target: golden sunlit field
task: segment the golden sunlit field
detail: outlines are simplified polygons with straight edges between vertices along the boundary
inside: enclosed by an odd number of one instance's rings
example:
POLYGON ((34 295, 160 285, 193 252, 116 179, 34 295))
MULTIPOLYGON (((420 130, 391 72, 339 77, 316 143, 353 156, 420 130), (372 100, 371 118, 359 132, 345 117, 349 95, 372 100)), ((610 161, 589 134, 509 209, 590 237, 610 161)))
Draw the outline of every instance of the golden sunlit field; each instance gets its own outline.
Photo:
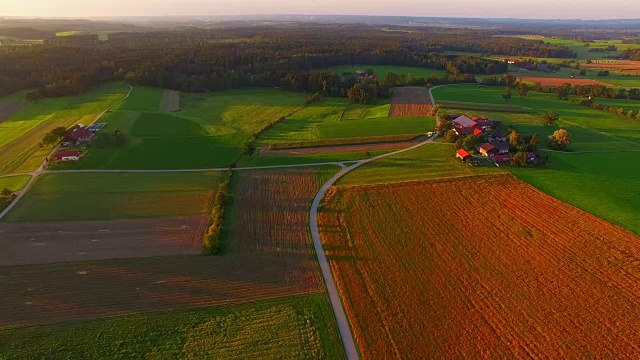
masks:
POLYGON ((640 309, 636 306, 640 293, 640 241, 630 233, 548 196, 510 175, 496 175, 369 186, 334 188, 326 198, 320 219, 323 242, 362 356, 368 360, 389 357, 422 359, 427 358, 637 358, 640 354, 640 309))

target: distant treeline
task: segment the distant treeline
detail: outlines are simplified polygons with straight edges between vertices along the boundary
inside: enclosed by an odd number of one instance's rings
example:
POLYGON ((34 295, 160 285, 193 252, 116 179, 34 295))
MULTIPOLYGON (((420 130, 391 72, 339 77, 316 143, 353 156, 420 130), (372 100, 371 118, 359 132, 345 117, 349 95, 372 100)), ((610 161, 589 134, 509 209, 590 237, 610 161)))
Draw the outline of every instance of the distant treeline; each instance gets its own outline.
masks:
POLYGON ((342 93, 347 91, 352 80, 318 71, 335 65, 398 65, 447 70, 449 77, 429 80, 433 84, 460 80, 464 74, 497 74, 507 71, 506 62, 469 56, 445 56, 441 51, 450 50, 480 53, 540 57, 574 57, 575 53, 563 46, 512 37, 496 37, 488 30, 425 28, 409 32, 384 31, 378 27, 347 25, 309 25, 305 26, 263 26, 218 28, 210 30, 198 29, 175 31, 135 32, 110 34, 108 41, 97 41, 84 37, 70 37, 48 41, 44 45, 0 47, 0 96, 26 89, 39 89, 29 94, 31 100, 46 97, 66 96, 80 93, 97 83, 116 80, 126 80, 134 84, 154 86, 190 92, 217 91, 249 85, 264 86, 280 86, 299 91, 316 91, 327 82, 327 93, 342 93))
POLYGON ((637 48, 633 49, 626 49, 620 52, 620 58, 629 60, 633 60, 640 61, 640 48, 637 48))

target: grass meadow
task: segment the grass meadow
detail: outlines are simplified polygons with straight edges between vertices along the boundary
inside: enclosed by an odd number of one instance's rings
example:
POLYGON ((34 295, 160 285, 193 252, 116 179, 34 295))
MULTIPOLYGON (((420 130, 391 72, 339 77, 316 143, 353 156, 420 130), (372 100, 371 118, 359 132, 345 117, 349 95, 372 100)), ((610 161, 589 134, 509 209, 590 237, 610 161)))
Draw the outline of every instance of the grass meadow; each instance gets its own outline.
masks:
MULTIPOLYGON (((537 133, 543 139, 559 127, 566 128, 572 136, 571 151, 566 153, 546 152, 549 157, 548 165, 544 168, 509 168, 512 173, 545 192, 566 202, 634 232, 640 235, 640 222, 637 215, 640 210, 640 190, 635 184, 634 179, 640 178, 640 168, 636 165, 640 160, 640 121, 599 111, 565 101, 558 100, 555 95, 530 92, 526 97, 514 97, 509 103, 533 108, 532 112, 527 114, 497 113, 479 111, 471 112, 480 115, 487 115, 494 120, 501 120, 507 125, 513 125, 522 133, 537 133), (539 115, 549 110, 555 111, 561 116, 558 125, 554 127, 548 127, 541 124, 539 115)), ((462 99, 475 102, 505 104, 501 96, 503 88, 482 88, 467 86, 451 86, 434 90, 434 97, 438 100, 451 100, 462 99)))
POLYGON ((45 174, 38 178, 30 190, 3 220, 8 222, 29 221, 60 221, 128 219, 183 216, 203 214, 208 211, 210 200, 220 179, 220 173, 196 172, 192 173, 66 173, 45 174))
POLYGON ((364 70, 369 69, 373 70, 376 75, 382 78, 388 73, 405 74, 410 74, 415 77, 423 77, 427 78, 433 74, 439 77, 447 74, 446 70, 414 67, 387 65, 356 65, 352 66, 348 65, 340 66, 331 67, 325 70, 336 72, 337 74, 350 73, 355 73, 356 70, 364 70))
POLYGON ((47 358, 98 359, 117 358, 152 358, 174 359, 180 358, 195 359, 202 358, 235 359, 280 358, 341 359, 345 357, 330 304, 325 294, 318 294, 262 301, 234 306, 137 314, 108 319, 32 327, 19 327, 0 329, 0 349, 3 359, 47 358))

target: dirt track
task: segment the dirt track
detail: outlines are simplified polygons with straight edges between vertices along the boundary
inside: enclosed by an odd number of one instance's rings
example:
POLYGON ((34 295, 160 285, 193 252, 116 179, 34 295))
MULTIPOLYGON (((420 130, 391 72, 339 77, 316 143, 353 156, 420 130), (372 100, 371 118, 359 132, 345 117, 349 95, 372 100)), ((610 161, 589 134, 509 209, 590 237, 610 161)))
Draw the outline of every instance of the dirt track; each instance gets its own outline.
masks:
POLYGON ((0 103, 0 123, 8 119, 12 115, 24 107, 25 103, 0 103))
POLYGON ((169 255, 200 254, 202 250, 202 235, 208 223, 208 216, 135 220, 33 223, 0 223, 0 246, 3 250, 0 254, 0 266, 4 266, 92 260, 115 258, 124 258, 169 255))
POLYGON ((168 112, 174 112, 180 110, 180 92, 173 90, 166 90, 166 88, 163 92, 163 96, 161 102, 161 111, 168 112))
POLYGON ((270 298, 320 292, 325 289, 317 274, 317 268, 309 268, 306 272, 286 273, 281 269, 289 262, 287 253, 262 255, 213 257, 197 256, 179 256, 133 259, 127 259, 11 267, 0 267, 0 289, 2 296, 0 303, 0 326, 15 325, 32 325, 109 317, 140 312, 234 304, 270 298))
POLYGON ((427 88, 419 87, 401 87, 394 90, 390 112, 390 117, 409 116, 427 116, 431 115, 432 107, 432 101, 427 88))
POLYGON ((302 148, 275 150, 269 150, 265 145, 260 151, 260 156, 285 156, 308 155, 334 153, 359 152, 393 149, 398 149, 414 145, 426 139, 426 136, 417 136, 416 138, 410 141, 389 142, 366 144, 341 145, 331 146, 323 146, 302 148))

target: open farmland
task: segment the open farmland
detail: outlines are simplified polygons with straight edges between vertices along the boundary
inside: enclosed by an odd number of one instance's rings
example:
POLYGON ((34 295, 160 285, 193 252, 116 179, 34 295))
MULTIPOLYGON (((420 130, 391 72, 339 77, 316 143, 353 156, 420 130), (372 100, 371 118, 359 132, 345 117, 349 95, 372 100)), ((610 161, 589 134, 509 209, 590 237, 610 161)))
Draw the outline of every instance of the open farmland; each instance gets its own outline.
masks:
POLYGON ((323 294, 260 301, 250 304, 143 314, 139 314, 83 323, 72 323, 34 327, 0 329, 0 351, 5 359, 46 358, 72 358, 76 359, 103 358, 208 358, 231 359, 291 358, 342 359, 344 355, 329 302, 323 294))
POLYGON ((571 78, 549 77, 527 76, 523 76, 521 75, 517 77, 525 82, 534 83, 539 83, 544 86, 559 86, 568 83, 575 86, 578 85, 582 86, 595 85, 602 85, 608 87, 614 87, 611 84, 601 81, 583 78, 571 78))
POLYGON ((70 167, 88 169, 201 169, 227 166, 238 158, 244 143, 256 132, 266 125, 276 120, 281 116, 293 113, 302 108, 305 95, 270 89, 245 89, 206 94, 182 94, 180 100, 180 111, 169 113, 159 111, 163 92, 141 88, 135 88, 130 98, 103 119, 108 124, 102 131, 120 130, 127 136, 127 144, 120 148, 100 149, 91 147, 85 159, 70 167))
MULTIPOLYGON (((49 148, 40 149, 38 143, 42 140, 46 133, 57 127, 70 127, 76 124, 93 122, 98 115, 107 108, 123 98, 127 91, 126 85, 122 83, 111 83, 97 87, 93 90, 81 95, 70 97, 45 99, 27 104, 4 121, 0 122, 0 175, 4 174, 24 172, 35 170, 47 156, 51 149, 49 148)), ((24 92, 11 98, 24 96, 24 92)))
POLYGON ((1 247, 10 251, 0 252, 0 266, 22 265, 104 259, 193 254, 202 254, 202 238, 209 221, 208 215, 197 216, 132 220, 88 221, 45 222, 0 223, 1 247))
POLYGON ((0 102, 0 122, 4 121, 8 119, 15 113, 21 109, 25 106, 25 103, 19 102, 10 103, 0 102))
POLYGON ((8 222, 106 220, 167 217, 198 215, 206 213, 215 188, 220 180, 219 173, 198 172, 194 173, 53 173, 41 175, 30 190, 3 220, 8 222))
POLYGON ((178 91, 165 89, 163 92, 162 99, 160 107, 161 111, 168 112, 174 112, 180 110, 180 92, 178 91))
MULTIPOLYGON (((357 119, 349 118, 353 115, 344 115, 355 107, 347 99, 335 98, 324 98, 307 106, 276 126, 263 133, 260 138, 262 144, 279 148, 296 147, 304 141, 304 147, 335 145, 335 140, 346 145, 351 138, 357 143, 361 143, 363 138, 401 135, 406 136, 415 136, 432 130, 435 125, 435 117, 412 117, 390 118, 387 113, 378 118, 366 118, 374 114, 381 115, 379 111, 382 105, 378 104, 368 105, 359 105, 355 108, 362 117, 357 119), (360 139, 355 141, 354 137, 360 139)), ((386 104, 382 109, 387 110, 386 104)))
POLYGON ((430 116, 432 112, 432 105, 431 98, 429 94, 429 89, 418 87, 402 87, 394 89, 392 103, 389 116, 393 117, 412 116, 430 116))
POLYGON ((337 66, 329 68, 326 70, 335 72, 340 75, 347 73, 354 74, 358 70, 362 70, 371 69, 378 77, 383 78, 387 73, 406 74, 410 74, 414 77, 421 77, 428 78, 433 75, 440 77, 447 74, 447 70, 437 69, 433 69, 417 67, 386 65, 346 65, 344 66, 337 66))
POLYGON ((500 175, 363 187, 337 187, 326 199, 320 219, 323 241, 363 358, 390 356, 402 358, 466 358, 479 356, 491 358, 546 357, 634 358, 639 356, 640 327, 636 320, 640 314, 636 304, 640 291, 636 264, 640 256, 640 241, 630 233, 546 195, 512 176, 500 175))
POLYGON ((282 269, 290 261, 287 254, 253 255, 249 256, 221 257, 187 256, 171 256, 130 259, 120 259, 23 266, 0 266, 1 282, 11 285, 7 291, 3 291, 3 300, 0 306, 0 327, 56 323, 76 320, 86 320, 153 311, 226 305, 244 303, 258 300, 321 292, 325 289, 321 281, 309 282, 308 278, 318 272, 314 267, 305 273, 284 274, 282 269))
POLYGON ((622 60, 604 60, 602 61, 596 61, 590 64, 586 63, 581 64, 581 68, 592 69, 603 69, 608 70, 619 71, 626 74, 633 75, 640 75, 640 61, 622 60))

